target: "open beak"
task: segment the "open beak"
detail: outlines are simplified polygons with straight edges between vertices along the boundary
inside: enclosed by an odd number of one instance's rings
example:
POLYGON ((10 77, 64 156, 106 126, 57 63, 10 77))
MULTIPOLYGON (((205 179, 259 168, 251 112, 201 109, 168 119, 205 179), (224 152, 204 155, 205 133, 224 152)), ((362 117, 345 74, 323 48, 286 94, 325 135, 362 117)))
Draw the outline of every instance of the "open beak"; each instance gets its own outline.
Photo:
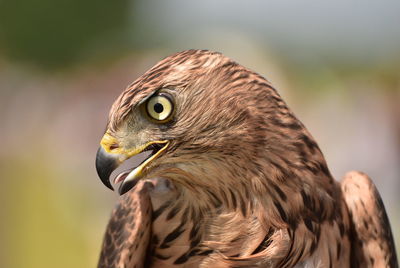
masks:
POLYGON ((150 162, 154 160, 165 151, 169 144, 169 141, 165 140, 148 142, 144 145, 132 148, 127 150, 120 147, 116 139, 109 134, 107 132, 100 143, 100 146, 96 155, 96 169, 99 177, 105 186, 112 190, 113 190, 110 180, 110 175, 121 163, 133 156, 146 151, 151 151, 150 155, 138 166, 119 174, 114 181, 116 183, 121 182, 121 184, 118 191, 120 195, 124 194, 135 186, 137 182, 142 176, 144 170, 150 162))

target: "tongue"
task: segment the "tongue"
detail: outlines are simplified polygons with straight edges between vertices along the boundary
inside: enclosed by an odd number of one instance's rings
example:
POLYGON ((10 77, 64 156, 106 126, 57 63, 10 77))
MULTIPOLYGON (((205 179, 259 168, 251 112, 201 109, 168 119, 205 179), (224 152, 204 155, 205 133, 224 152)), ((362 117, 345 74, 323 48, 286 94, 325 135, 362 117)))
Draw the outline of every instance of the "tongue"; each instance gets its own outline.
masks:
POLYGON ((121 173, 114 179, 114 183, 116 184, 122 181, 127 177, 130 172, 131 171, 126 171, 121 173))

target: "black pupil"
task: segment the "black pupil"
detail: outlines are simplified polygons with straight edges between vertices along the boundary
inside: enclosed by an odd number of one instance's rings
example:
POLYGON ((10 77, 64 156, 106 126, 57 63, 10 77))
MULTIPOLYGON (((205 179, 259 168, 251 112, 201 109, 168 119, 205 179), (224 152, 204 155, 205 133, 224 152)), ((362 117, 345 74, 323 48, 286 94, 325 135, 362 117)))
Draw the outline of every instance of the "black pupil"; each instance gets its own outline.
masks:
POLYGON ((163 105, 161 103, 158 103, 154 104, 154 111, 157 113, 162 113, 164 109, 163 105))

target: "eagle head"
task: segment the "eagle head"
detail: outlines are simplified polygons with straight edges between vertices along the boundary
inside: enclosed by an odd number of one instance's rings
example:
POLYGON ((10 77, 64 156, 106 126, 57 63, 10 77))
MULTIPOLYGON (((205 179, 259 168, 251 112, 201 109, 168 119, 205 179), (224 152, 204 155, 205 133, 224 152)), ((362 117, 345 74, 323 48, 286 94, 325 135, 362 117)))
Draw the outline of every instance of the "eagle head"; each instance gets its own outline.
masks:
POLYGON ((121 182, 118 193, 123 194, 128 191, 141 179, 160 177, 173 181, 178 187, 182 186, 192 192, 209 192, 217 196, 225 196, 228 204, 235 205, 235 200, 264 198, 267 193, 274 200, 286 200, 286 195, 292 195, 294 202, 292 207, 300 209, 302 198, 313 191, 318 193, 324 199, 330 200, 329 193, 317 189, 329 187, 332 180, 321 152, 311 136, 301 123, 288 108, 277 92, 267 80, 219 53, 202 50, 188 50, 170 56, 161 61, 125 89, 112 106, 106 131, 101 141, 96 160, 96 166, 99 177, 105 185, 112 189, 109 176, 122 162, 145 151, 150 152, 145 160, 139 165, 117 175, 113 182, 121 182), (316 176, 326 178, 315 181, 316 176))

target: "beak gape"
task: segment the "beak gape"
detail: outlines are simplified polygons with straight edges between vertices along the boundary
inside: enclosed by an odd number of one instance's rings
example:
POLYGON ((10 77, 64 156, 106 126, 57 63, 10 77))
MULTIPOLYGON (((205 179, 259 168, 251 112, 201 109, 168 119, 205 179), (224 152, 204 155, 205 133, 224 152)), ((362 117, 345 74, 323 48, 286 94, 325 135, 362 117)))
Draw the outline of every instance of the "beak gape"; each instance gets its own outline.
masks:
POLYGON ((96 168, 98 175, 105 186, 112 190, 114 190, 110 182, 110 175, 121 163, 133 156, 145 151, 151 151, 151 154, 142 163, 135 167, 118 175, 115 181, 122 181, 117 192, 121 195, 125 193, 135 186, 138 181, 144 174, 144 170, 149 163, 156 159, 159 155, 165 151, 169 144, 169 140, 162 140, 160 141, 152 141, 138 148, 134 148, 131 150, 120 150, 119 152, 109 153, 102 143, 97 152, 96 159, 96 168))

